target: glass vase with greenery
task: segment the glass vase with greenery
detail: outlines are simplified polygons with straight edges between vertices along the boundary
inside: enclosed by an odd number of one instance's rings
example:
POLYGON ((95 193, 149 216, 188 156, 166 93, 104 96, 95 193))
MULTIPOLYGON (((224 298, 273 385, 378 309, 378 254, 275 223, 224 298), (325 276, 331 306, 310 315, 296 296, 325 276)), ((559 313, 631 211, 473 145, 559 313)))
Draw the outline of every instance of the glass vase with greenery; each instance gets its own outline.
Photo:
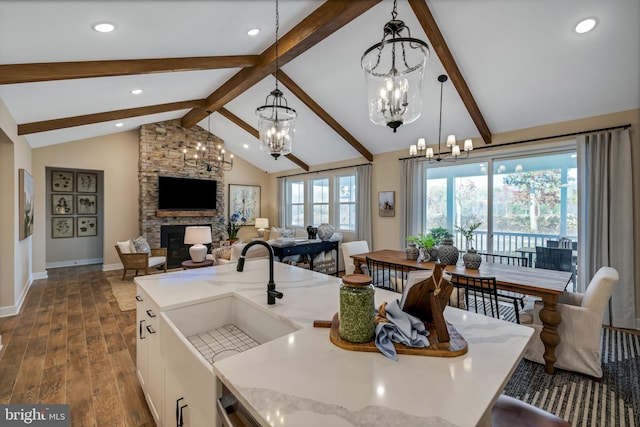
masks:
POLYGON ((465 228, 461 226, 456 225, 456 229, 459 230, 466 240, 467 250, 473 249, 473 234, 475 230, 479 228, 482 224, 482 222, 477 222, 472 224, 465 228))

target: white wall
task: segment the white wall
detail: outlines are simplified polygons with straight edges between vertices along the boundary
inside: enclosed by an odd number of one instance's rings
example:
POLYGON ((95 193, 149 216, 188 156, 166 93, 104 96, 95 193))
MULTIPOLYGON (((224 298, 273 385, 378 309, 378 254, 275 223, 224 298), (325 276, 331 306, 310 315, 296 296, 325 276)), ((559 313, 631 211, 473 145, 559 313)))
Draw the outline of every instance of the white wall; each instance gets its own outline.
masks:
POLYGON ((32 154, 31 149, 25 138, 17 135, 17 124, 2 101, 0 99, 0 134, 1 154, 0 166, 8 168, 1 175, 3 179, 0 183, 3 195, 0 197, 3 202, 1 227, 2 235, 11 243, 2 246, 3 252, 2 257, 8 257, 2 261, 3 272, 0 284, 0 316, 9 315, 17 313, 26 295, 28 288, 33 280, 32 271, 32 243, 34 236, 30 236, 23 240, 19 241, 19 223, 18 219, 19 203, 18 172, 21 168, 27 170, 33 177, 32 164, 32 154))

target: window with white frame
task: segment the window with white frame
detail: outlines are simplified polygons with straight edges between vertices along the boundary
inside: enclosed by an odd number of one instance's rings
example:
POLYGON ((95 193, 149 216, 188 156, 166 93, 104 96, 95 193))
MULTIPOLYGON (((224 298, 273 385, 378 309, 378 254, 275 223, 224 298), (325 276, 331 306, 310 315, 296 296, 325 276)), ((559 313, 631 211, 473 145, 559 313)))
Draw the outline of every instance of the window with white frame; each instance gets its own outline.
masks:
POLYGON ((331 223, 337 231, 355 231, 356 189, 355 172, 349 174, 325 176, 321 177, 291 179, 286 181, 286 209, 287 215, 286 226, 304 227, 309 224, 316 226, 322 223, 331 223))
POLYGON ((352 175, 344 175, 336 177, 337 181, 338 207, 339 229, 344 230, 350 230, 355 231, 355 212, 356 192, 355 175, 351 174, 352 175))
POLYGON ((311 179, 311 210, 312 214, 311 225, 316 226, 322 223, 329 223, 329 179, 327 178, 311 179))
POLYGON ((289 225, 303 227, 305 223, 305 182, 302 180, 297 180, 293 181, 287 181, 287 210, 288 212, 287 217, 289 225))

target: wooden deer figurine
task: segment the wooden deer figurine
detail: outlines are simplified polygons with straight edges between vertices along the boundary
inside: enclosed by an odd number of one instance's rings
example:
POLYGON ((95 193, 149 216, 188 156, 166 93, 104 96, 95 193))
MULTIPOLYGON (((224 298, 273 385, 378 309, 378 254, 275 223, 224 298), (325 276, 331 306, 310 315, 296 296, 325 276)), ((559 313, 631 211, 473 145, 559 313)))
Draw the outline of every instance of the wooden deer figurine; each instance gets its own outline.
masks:
POLYGON ((444 277, 443 270, 446 265, 436 262, 432 275, 428 278, 411 287, 408 291, 404 305, 402 310, 420 319, 426 323, 433 323, 438 337, 438 342, 449 342, 450 338, 447 326, 443 316, 443 312, 448 302, 454 286, 444 277))

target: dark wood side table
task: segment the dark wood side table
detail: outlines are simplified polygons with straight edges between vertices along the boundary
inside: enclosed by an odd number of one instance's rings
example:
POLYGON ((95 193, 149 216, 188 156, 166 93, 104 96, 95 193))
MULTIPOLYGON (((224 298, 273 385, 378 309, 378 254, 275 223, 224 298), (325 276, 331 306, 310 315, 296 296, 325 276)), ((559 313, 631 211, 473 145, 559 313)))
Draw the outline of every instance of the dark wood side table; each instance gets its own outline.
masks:
POLYGON ((286 243, 282 244, 274 243, 272 245, 275 255, 282 259, 287 256, 296 255, 310 255, 310 269, 313 270, 313 257, 321 252, 335 250, 336 252, 336 268, 333 274, 338 277, 339 273, 339 241, 332 241, 306 240, 308 241, 286 243))
POLYGON ((182 262, 181 264, 184 270, 213 266, 213 260, 206 259, 203 261, 198 263, 191 260, 187 260, 182 262))

